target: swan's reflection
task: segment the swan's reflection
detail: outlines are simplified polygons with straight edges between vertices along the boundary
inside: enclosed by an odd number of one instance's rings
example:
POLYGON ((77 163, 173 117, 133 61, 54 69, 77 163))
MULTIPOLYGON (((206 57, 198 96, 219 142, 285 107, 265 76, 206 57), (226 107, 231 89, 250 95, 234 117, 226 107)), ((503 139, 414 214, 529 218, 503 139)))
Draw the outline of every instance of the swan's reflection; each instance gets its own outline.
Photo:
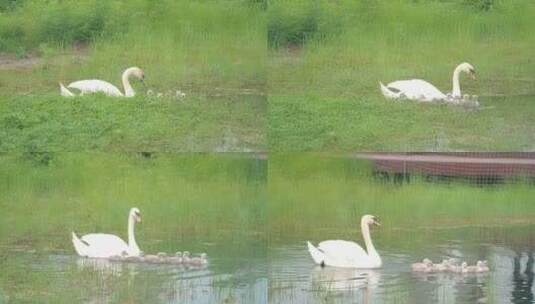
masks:
POLYGON ((78 257, 76 263, 79 270, 89 270, 97 272, 102 275, 111 276, 120 276, 123 272, 123 263, 113 262, 106 259, 88 258, 78 257))
POLYGON ((380 272, 373 270, 348 268, 322 267, 318 266, 313 269, 311 274, 312 286, 324 290, 349 290, 370 287, 372 288, 378 285, 381 277, 380 272))

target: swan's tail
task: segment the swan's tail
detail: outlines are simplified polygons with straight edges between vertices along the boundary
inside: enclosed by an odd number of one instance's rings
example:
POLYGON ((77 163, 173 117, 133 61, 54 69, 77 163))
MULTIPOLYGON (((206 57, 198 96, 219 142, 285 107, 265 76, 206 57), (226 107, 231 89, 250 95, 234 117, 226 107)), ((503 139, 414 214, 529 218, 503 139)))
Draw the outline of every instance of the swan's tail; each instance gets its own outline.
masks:
POLYGON ((74 232, 72 232, 72 240, 76 253, 81 256, 86 256, 87 246, 87 245, 83 243, 83 241, 78 238, 74 232))
POLYGON ((381 82, 379 82, 381 91, 384 96, 385 97, 389 99, 399 99, 401 96, 401 92, 395 92, 390 89, 381 82))
POLYGON ((312 258, 316 264, 324 265, 324 261, 325 257, 324 253, 307 241, 308 249, 309 252, 312 258))
POLYGON ((61 96, 67 97, 71 97, 76 96, 70 91, 60 82, 59 84, 60 86, 60 92, 61 96))

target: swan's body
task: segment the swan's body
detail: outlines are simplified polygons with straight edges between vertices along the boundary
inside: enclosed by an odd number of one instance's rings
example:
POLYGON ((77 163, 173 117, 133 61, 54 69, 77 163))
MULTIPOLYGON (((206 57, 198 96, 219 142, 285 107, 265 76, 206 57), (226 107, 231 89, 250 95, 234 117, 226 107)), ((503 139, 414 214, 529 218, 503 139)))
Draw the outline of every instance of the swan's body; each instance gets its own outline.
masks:
POLYGON ((62 96, 68 97, 77 96, 68 89, 75 89, 80 91, 80 95, 95 93, 104 93, 105 95, 117 97, 132 97, 136 95, 128 79, 132 76, 136 77, 142 81, 144 80, 144 73, 139 67, 132 67, 125 70, 122 75, 122 81, 124 89, 124 93, 120 91, 117 87, 110 83, 105 81, 96 79, 75 81, 71 83, 66 87, 60 82, 60 92, 62 96))
POLYGON ((99 258, 106 258, 122 256, 140 256, 140 250, 135 240, 134 233, 134 221, 140 222, 141 218, 139 210, 136 208, 132 208, 129 213, 128 226, 128 243, 127 243, 117 236, 110 234, 88 234, 78 238, 74 232, 72 232, 72 241, 77 254, 84 257, 99 258))
POLYGON ((432 84, 424 80, 418 79, 394 81, 386 85, 380 82, 380 88, 382 93, 386 98, 393 99, 407 99, 425 102, 440 101, 453 102, 457 102, 462 99, 461 90, 459 79, 461 71, 467 73, 475 79, 475 69, 468 63, 462 63, 456 67, 453 73, 453 85, 452 92, 447 94, 443 93, 432 84))
POLYGON ((313 246, 309 241, 308 244, 308 249, 311 256, 315 263, 324 266, 342 267, 351 268, 380 268, 382 265, 382 261, 379 255, 375 249, 371 240, 369 228, 370 225, 379 225, 376 217, 369 215, 364 215, 361 220, 361 227, 363 236, 366 246, 367 252, 360 246, 354 242, 339 240, 332 240, 320 242, 318 247, 313 246))

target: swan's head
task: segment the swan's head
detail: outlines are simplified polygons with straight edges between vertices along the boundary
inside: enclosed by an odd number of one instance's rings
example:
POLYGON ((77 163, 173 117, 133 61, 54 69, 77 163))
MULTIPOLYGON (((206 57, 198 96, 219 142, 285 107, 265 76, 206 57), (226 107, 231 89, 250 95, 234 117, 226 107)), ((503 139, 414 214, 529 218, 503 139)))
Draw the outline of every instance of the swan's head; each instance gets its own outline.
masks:
POLYGON ((132 68, 128 68, 125 72, 128 76, 133 76, 137 78, 141 81, 144 82, 145 77, 144 75, 144 71, 138 67, 130 67, 132 68))
POLYGON ((465 62, 465 63, 460 64, 458 67, 459 70, 468 74, 473 79, 477 78, 476 77, 476 72, 474 67, 470 64, 465 62))
POLYGON ((135 221, 139 223, 140 221, 141 223, 141 216, 140 212, 138 208, 132 208, 130 212, 130 217, 132 217, 135 221))
POLYGON ((373 225, 377 226, 381 226, 380 225, 378 217, 371 215, 364 215, 361 220, 361 223, 369 226, 373 225))
POLYGON ((467 262, 463 262, 461 265, 461 268, 464 269, 468 267, 468 266, 467 262))

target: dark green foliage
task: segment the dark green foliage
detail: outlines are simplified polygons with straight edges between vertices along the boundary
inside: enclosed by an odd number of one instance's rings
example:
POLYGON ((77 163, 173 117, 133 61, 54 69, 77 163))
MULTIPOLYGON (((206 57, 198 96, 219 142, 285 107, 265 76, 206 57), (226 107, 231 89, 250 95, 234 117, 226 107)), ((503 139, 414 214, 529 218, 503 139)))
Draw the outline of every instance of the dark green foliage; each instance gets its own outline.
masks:
POLYGON ((495 5, 496 0, 464 0, 465 4, 466 4, 478 10, 483 11, 488 11, 492 9, 495 5))
POLYGON ((269 47, 273 48, 289 46, 303 45, 312 38, 319 39, 323 38, 330 34, 340 31, 342 25, 339 18, 334 15, 329 8, 320 1, 300 2, 296 4, 292 4, 282 1, 283 2, 270 3, 267 28, 269 47))
POLYGON ((75 43, 85 43, 101 36, 109 36, 122 33, 126 30, 129 20, 126 13, 116 9, 111 2, 88 0, 81 1, 71 1, 46 3, 39 1, 29 1, 22 4, 18 2, 8 2, 12 5, 0 6, 1 11, 3 7, 10 10, 5 14, 0 16, 0 51, 15 52, 21 49, 33 49, 43 43, 51 43, 59 45, 69 45, 75 43))
POLYGON ((18 7, 21 6, 24 2, 24 0, 0 0, 0 12, 9 11, 13 10, 18 7))

